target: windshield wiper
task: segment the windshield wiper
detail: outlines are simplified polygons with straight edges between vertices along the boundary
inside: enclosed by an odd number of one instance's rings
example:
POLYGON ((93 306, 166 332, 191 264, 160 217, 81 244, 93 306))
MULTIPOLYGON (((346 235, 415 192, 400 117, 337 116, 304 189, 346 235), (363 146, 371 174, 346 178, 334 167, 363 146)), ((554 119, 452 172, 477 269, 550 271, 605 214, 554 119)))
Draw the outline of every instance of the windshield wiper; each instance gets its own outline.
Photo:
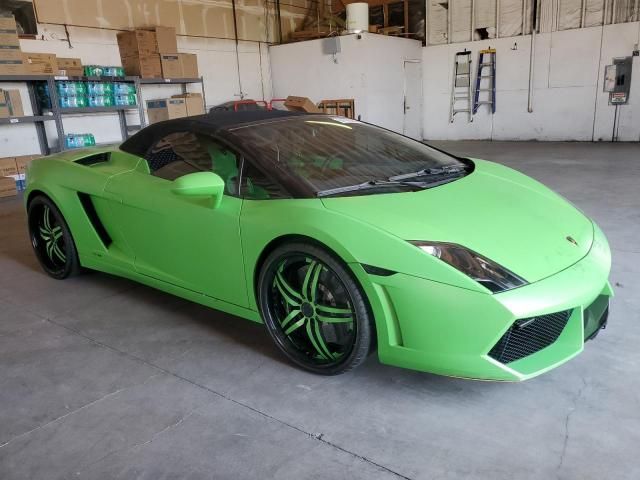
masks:
POLYGON ((410 178, 414 178, 424 176, 431 176, 454 175, 462 173, 466 171, 466 168, 464 166, 456 165, 448 165, 440 167, 429 168, 410 173, 392 176, 387 179, 390 181, 400 181, 405 180, 410 178))
POLYGON ((317 192, 317 196, 321 197, 361 190, 380 187, 389 187, 404 186, 411 187, 415 189, 421 189, 426 188, 425 182, 417 181, 419 182, 410 182, 390 179, 388 180, 383 180, 375 179, 363 183, 351 185, 324 190, 317 192))

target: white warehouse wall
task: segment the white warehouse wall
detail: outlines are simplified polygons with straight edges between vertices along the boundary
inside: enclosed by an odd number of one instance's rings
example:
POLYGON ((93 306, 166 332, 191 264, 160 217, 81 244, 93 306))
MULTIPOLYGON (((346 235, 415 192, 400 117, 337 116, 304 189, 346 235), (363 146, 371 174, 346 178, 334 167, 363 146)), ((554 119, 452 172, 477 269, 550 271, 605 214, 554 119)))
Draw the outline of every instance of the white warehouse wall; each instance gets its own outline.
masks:
MULTIPOLYGON (((61 57, 80 57, 84 64, 121 65, 116 38, 117 31, 69 26, 69 43, 63 27, 40 24, 39 29, 40 40, 21 40, 21 47, 24 52, 54 53, 61 57)), ((207 105, 212 106, 229 100, 240 99, 240 91, 236 61, 235 42, 231 40, 202 38, 178 36, 178 48, 180 52, 197 54, 199 70, 203 77, 207 105)), ((253 42, 239 42, 240 77, 245 98, 262 99, 271 99, 271 78, 268 51, 266 45, 253 42)), ((99 143, 121 141, 118 114, 68 115, 64 117, 65 133, 93 133, 99 143)), ((0 126, 0 157, 38 153, 38 143, 35 128, 31 124, 0 126)), ((180 86, 144 86, 142 102, 149 99, 164 98, 181 92, 180 86)), ((24 84, 17 82, 0 85, 4 89, 20 89, 26 116, 31 114, 27 90, 24 84)), ((46 127, 50 146, 57 146, 56 132, 54 122, 47 122, 46 127)), ((127 113, 128 124, 139 124, 137 112, 127 113)), ((189 90, 200 92, 199 85, 190 85, 189 90)))
POLYGON ((404 60, 420 61, 422 54, 422 44, 415 40, 362 33, 360 40, 356 34, 339 37, 341 51, 334 56, 322 52, 322 40, 314 40, 269 47, 274 97, 285 97, 292 95, 308 97, 317 103, 324 99, 354 98, 355 102, 355 113, 364 121, 376 124, 398 132, 403 132, 404 120, 403 98, 404 94, 404 60))
MULTIPOLYGON (((527 111, 529 60, 531 36, 522 36, 428 47, 423 49, 423 137, 430 140, 457 139, 608 141, 612 139, 615 108, 608 105, 608 94, 601 91, 605 66, 612 63, 614 57, 630 56, 636 43, 640 41, 640 24, 636 22, 541 34, 536 36, 534 75, 533 113, 527 111), (472 122, 468 124, 466 114, 457 114, 453 123, 449 123, 449 110, 453 71, 454 54, 465 49, 472 51, 472 69, 475 73, 478 50, 490 47, 497 49, 496 70, 496 114, 489 115, 487 106, 482 106, 472 122)), ((634 57, 634 67, 629 104, 619 107, 618 141, 640 141, 640 57, 634 57)))

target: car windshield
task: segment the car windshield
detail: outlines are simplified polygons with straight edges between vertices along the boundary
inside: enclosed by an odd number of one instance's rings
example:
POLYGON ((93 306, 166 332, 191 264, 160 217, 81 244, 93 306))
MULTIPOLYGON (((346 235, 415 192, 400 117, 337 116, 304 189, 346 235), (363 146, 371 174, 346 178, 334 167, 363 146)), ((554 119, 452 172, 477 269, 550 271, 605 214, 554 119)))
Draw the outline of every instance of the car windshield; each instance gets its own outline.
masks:
POLYGON ((442 182, 445 172, 459 173, 466 165, 454 157, 419 142, 378 127, 342 117, 309 115, 236 127, 229 130, 239 144, 252 154, 265 171, 274 173, 279 180, 288 185, 297 184, 296 190, 306 196, 344 195, 399 192, 437 181, 442 182), (396 181, 394 177, 401 177, 403 181, 396 181))

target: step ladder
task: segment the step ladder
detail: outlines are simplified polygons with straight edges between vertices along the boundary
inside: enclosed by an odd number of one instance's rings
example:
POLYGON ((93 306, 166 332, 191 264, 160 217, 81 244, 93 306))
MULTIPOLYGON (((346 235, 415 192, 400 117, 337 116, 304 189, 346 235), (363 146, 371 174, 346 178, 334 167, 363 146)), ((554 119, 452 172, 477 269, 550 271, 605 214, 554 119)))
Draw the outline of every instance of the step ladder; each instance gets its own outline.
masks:
POLYGON ((473 105, 473 114, 476 114, 480 106, 485 105, 489 106, 492 114, 495 113, 496 105, 496 49, 488 49, 480 50, 478 54, 478 60, 476 70, 476 80, 473 105))
POLYGON ((471 69, 471 52, 467 50, 455 53, 450 104, 450 122, 453 123, 455 115, 459 113, 466 113, 468 121, 472 122, 472 112, 471 69))

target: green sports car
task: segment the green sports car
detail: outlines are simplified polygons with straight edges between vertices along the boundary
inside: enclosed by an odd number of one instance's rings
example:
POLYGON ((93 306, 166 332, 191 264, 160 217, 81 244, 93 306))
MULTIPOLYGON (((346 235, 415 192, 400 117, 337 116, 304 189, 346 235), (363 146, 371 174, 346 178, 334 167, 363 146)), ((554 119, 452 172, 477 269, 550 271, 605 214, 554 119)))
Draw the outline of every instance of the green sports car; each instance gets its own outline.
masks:
POLYGON ((611 288, 608 280, 611 258, 606 238, 596 224, 562 198, 534 180, 507 167, 477 159, 460 158, 381 128, 341 117, 272 111, 223 112, 151 124, 119 146, 68 151, 32 162, 28 168, 25 198, 31 242, 44 271, 59 280, 89 268, 128 278, 237 316, 263 323, 277 346, 292 362, 309 371, 330 375, 357 367, 375 348, 382 363, 445 375, 479 379, 519 381, 544 373, 582 352, 585 342, 606 325, 611 288))

